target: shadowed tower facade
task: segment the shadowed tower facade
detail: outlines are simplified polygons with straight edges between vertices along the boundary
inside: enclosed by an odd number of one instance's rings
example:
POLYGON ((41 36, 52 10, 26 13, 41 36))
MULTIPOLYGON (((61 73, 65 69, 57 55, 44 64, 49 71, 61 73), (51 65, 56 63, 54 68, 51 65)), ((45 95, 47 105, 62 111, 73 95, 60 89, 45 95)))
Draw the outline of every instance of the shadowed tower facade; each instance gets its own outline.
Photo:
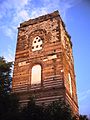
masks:
POLYGON ((24 104, 26 104, 30 95, 34 95, 36 99, 36 104, 48 104, 53 101, 60 99, 69 103, 75 113, 78 113, 78 106, 76 89, 76 85, 74 68, 74 64, 72 50, 72 45, 71 38, 67 32, 65 28, 65 26, 60 16, 58 11, 33 19, 31 19, 20 24, 20 26, 18 29, 18 33, 16 51, 14 68, 13 77, 13 92, 17 93, 20 97, 20 102, 24 104))

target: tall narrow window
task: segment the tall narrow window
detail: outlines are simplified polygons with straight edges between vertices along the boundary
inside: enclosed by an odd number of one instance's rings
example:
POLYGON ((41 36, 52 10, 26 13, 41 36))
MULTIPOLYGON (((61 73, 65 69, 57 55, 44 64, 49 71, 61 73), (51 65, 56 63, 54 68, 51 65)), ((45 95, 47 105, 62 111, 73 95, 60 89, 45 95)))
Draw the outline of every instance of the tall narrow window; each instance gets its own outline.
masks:
POLYGON ((31 80, 31 84, 37 84, 41 83, 41 65, 36 65, 32 67, 32 73, 31 80))
POLYGON ((72 96, 72 86, 71 77, 70 73, 68 73, 69 82, 70 88, 70 92, 72 96))

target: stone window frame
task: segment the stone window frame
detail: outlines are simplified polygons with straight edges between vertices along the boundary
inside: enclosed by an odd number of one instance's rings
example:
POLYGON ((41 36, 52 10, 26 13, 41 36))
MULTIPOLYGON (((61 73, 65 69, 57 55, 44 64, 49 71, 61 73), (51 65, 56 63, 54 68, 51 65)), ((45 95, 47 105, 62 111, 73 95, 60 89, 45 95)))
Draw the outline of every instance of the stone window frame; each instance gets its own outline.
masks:
POLYGON ((33 39, 32 44, 32 51, 37 51, 42 49, 43 40, 42 40, 40 36, 37 36, 33 39))

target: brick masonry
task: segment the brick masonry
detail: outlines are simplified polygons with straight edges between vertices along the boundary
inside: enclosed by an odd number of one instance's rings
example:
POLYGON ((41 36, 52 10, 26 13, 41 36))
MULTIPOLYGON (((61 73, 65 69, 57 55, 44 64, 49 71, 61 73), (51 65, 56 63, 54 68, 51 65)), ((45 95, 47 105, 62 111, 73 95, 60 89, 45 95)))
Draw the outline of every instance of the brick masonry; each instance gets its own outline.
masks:
POLYGON ((72 50, 72 45, 71 38, 67 31, 66 32, 65 26, 60 16, 58 10, 54 12, 34 19, 31 19, 20 24, 20 26, 18 29, 18 33, 16 51, 14 67, 13 78, 13 92, 17 93, 20 97, 20 102, 24 104, 26 104, 30 96, 33 95, 36 97, 36 103, 39 104, 48 104, 53 101, 59 99, 66 101, 70 104, 72 108, 75 113, 78 113, 78 105, 76 89, 76 82, 75 77, 74 66, 72 50), (41 83, 37 84, 31 84, 32 71, 32 67, 37 64, 41 65, 41 83), (37 39, 38 35, 42 41, 40 48, 33 50, 35 46, 35 44, 33 47, 33 40, 37 39))

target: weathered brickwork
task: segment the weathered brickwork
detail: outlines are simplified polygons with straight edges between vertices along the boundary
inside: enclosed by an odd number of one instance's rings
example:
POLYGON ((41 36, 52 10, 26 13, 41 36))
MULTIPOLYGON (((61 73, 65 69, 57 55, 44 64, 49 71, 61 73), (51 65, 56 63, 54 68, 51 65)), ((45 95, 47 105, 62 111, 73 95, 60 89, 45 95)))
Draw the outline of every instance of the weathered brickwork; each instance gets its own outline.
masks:
POLYGON ((55 100, 62 99, 62 100, 66 100, 72 107, 75 113, 78 113, 78 106, 76 90, 76 83, 75 78, 74 67, 72 51, 72 44, 70 38, 70 37, 65 29, 65 26, 58 12, 59 11, 56 11, 52 13, 47 15, 41 16, 35 19, 30 19, 30 20, 20 24, 20 26, 18 29, 18 34, 16 50, 15 60, 13 78, 13 92, 15 92, 19 95, 21 99, 20 102, 24 104, 26 104, 30 95, 34 95, 36 98, 36 103, 39 104, 47 104, 55 100), (34 65, 40 65, 41 67, 41 83, 31 84, 32 73, 32 69, 34 65))

